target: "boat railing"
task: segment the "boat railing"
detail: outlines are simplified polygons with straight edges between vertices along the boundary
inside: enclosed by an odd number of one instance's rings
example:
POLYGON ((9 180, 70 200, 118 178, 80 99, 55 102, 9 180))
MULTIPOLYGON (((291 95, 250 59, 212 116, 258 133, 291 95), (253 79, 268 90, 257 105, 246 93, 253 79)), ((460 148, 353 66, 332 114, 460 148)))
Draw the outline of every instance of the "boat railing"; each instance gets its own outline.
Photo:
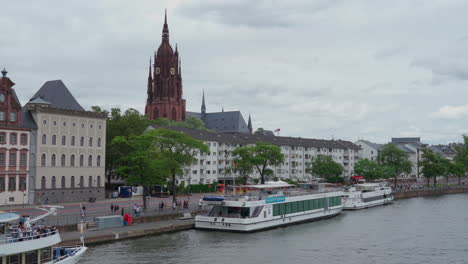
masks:
POLYGON ((7 234, 0 238, 0 245, 3 244, 7 244, 21 242, 31 240, 35 240, 47 237, 54 235, 58 233, 58 230, 54 230, 46 233, 35 233, 31 230, 32 231, 15 232, 7 233, 7 234))
POLYGON ((341 191, 341 188, 328 188, 325 190, 319 190, 313 189, 315 190, 297 189, 291 189, 282 191, 282 193, 273 193, 257 192, 253 192, 241 194, 235 194, 225 195, 224 197, 226 201, 257 201, 262 200, 268 197, 290 197, 306 195, 310 194, 314 194, 325 193, 333 191, 341 191))

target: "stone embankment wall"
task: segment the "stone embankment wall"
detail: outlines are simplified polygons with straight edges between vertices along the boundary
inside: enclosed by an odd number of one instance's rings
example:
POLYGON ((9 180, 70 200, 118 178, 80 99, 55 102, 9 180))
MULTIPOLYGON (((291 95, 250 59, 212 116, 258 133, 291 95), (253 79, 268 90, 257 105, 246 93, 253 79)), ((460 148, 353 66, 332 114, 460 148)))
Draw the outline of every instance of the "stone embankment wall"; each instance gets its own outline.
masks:
POLYGON ((430 196, 442 195, 447 194, 464 193, 468 193, 468 186, 466 187, 456 187, 434 188, 429 188, 417 190, 405 191, 396 192, 394 195, 395 195, 395 199, 401 199, 417 197, 430 196))

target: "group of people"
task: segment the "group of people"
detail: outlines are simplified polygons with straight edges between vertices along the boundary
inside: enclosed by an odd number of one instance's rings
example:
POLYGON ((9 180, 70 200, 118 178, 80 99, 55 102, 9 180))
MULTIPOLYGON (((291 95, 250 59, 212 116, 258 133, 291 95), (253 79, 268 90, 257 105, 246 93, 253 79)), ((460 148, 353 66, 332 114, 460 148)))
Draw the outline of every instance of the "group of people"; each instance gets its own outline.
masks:
POLYGON ((12 231, 11 233, 11 237, 20 241, 31 239, 39 239, 40 237, 44 237, 55 234, 57 230, 57 226, 38 226, 34 223, 30 223, 30 219, 29 216, 22 216, 19 220, 18 226, 11 226, 12 231))
MULTIPOLYGON (((172 210, 174 211, 180 209, 178 208, 189 209, 189 202, 188 200, 184 200, 183 203, 179 200, 175 200, 177 201, 172 202, 172 210)), ((159 207, 160 211, 166 208, 166 204, 162 199, 160 203, 159 202, 159 207)))
MULTIPOLYGON (((118 204, 111 204, 110 206, 111 214, 114 215, 120 208, 118 204)), ((122 206, 121 211, 121 216, 124 216, 124 209, 122 206)))

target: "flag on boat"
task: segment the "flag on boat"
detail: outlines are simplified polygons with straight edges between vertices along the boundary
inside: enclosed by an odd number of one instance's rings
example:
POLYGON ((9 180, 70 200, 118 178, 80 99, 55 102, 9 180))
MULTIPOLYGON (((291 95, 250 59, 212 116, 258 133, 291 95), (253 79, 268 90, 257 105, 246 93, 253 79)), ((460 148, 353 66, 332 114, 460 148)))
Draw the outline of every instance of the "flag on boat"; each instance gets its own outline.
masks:
POLYGON ((280 128, 276 128, 278 129, 274 130, 274 132, 279 132, 280 130, 280 128))

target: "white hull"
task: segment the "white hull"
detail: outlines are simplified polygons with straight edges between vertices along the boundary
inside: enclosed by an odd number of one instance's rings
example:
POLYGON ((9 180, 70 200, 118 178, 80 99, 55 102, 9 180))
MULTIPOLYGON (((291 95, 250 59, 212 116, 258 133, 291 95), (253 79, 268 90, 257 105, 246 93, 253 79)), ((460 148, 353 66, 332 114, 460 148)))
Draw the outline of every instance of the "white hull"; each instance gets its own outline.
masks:
POLYGON ((391 198, 386 198, 386 199, 369 202, 358 202, 347 204, 345 203, 344 211, 345 210, 356 210, 368 208, 376 206, 384 205, 392 203, 394 199, 392 196, 391 198))
POLYGON ((195 219, 195 229, 219 230, 224 231, 247 232, 251 232, 274 228, 282 226, 300 223, 309 221, 313 221, 331 217, 338 215, 343 210, 343 205, 325 210, 321 209, 305 212, 296 213, 289 215, 272 217, 272 219, 268 219, 262 220, 260 216, 256 219, 226 219, 223 223, 219 218, 203 216, 197 216, 195 219))
POLYGON ((46 263, 49 264, 73 264, 77 263, 84 254, 87 249, 87 247, 83 246, 82 247, 78 247, 80 248, 71 256, 67 256, 62 259, 46 263))

